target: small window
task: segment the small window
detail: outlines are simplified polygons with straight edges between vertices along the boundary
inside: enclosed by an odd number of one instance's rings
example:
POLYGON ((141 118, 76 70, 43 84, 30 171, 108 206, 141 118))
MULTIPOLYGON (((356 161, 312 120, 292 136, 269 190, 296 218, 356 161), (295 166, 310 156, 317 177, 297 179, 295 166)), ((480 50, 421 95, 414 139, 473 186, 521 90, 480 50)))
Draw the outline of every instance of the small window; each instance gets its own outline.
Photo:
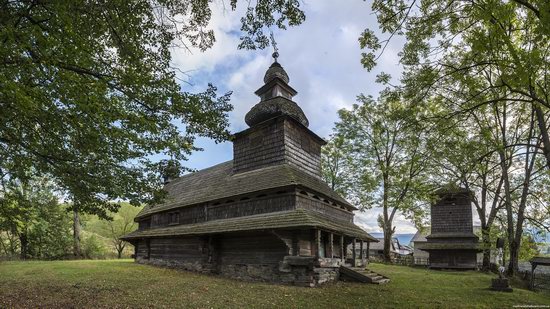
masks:
POLYGON ((179 224, 179 212, 173 212, 175 213, 170 213, 169 216, 169 223, 170 225, 175 224, 179 224))

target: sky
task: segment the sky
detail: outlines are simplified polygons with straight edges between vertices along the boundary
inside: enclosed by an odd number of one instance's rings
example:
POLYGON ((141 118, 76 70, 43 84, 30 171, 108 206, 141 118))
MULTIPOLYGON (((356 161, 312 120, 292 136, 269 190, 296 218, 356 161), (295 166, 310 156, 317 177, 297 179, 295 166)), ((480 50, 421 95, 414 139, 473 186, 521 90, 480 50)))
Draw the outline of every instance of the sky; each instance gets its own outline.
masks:
MULTIPOLYGON (((403 43, 400 38, 393 39, 379 60, 377 68, 369 73, 360 63, 361 55, 358 39, 364 28, 378 29, 376 19, 371 11, 369 2, 356 0, 330 1, 310 1, 300 1, 307 18, 302 25, 284 30, 273 29, 280 55, 278 61, 283 66, 290 78, 290 85, 299 92, 293 99, 304 111, 310 122, 309 128, 324 139, 328 138, 338 118, 337 111, 343 108, 351 108, 359 94, 377 96, 383 86, 375 83, 376 75, 383 71, 398 79, 400 72, 398 54, 403 43)), ((232 90, 231 103, 235 108, 229 115, 230 131, 234 133, 246 129, 244 115, 260 100, 253 92, 263 85, 263 75, 273 61, 271 48, 263 50, 238 50, 240 19, 244 12, 246 1, 239 1, 237 11, 232 11, 216 0, 210 26, 215 31, 216 40, 213 47, 205 52, 180 48, 172 50, 173 65, 186 74, 179 73, 184 91, 203 91, 210 82, 222 93, 232 90)), ((232 144, 228 142, 217 144, 207 139, 199 139, 197 145, 205 150, 193 153, 186 165, 191 168, 201 169, 232 159, 232 144)), ((355 222, 369 232, 380 232, 377 222, 377 216, 382 211, 378 208, 356 213, 355 222)), ((402 216, 395 218, 396 233, 414 233, 417 229, 402 216)))

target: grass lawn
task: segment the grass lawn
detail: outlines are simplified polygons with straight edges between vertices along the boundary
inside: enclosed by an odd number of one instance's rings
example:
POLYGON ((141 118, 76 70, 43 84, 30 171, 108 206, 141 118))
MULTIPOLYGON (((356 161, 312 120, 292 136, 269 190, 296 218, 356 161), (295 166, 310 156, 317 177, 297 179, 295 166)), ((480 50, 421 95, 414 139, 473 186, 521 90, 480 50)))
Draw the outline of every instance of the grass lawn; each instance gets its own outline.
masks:
POLYGON ((239 308, 265 308, 269 307, 288 308, 395 308, 472 307, 507 308, 516 305, 550 305, 550 295, 516 288, 513 293, 499 293, 488 290, 492 276, 476 272, 433 271, 399 266, 372 264, 370 268, 386 275, 392 280, 389 284, 380 286, 365 284, 340 282, 317 288, 306 288, 260 283, 244 282, 223 278, 136 264, 131 260, 85 260, 81 261, 60 261, 0 262, 0 308, 28 307, 43 308, 85 307, 89 308, 106 307, 146 307, 239 308))

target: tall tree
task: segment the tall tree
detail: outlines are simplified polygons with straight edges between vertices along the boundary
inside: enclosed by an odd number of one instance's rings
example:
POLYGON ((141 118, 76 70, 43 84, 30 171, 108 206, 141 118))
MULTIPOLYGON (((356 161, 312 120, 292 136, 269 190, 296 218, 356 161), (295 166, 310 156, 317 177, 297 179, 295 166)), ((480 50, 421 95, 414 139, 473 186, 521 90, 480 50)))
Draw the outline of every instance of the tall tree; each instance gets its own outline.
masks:
MULTIPOLYGON (((175 69, 170 64, 172 47, 177 44, 202 50, 211 47, 215 40, 213 31, 208 28, 214 2, 182 0, 177 1, 146 0, 142 1, 0 1, 0 156, 0 174, 23 180, 26 171, 32 168, 38 173, 50 176, 78 206, 78 211, 105 215, 117 206, 107 202, 121 198, 136 204, 155 201, 162 197, 158 157, 152 155, 161 154, 182 162, 195 147, 193 142, 198 135, 221 141, 227 138, 228 113, 232 108, 228 102, 230 93, 218 95, 214 86, 210 86, 202 93, 189 93, 179 85, 175 69)), ((280 28, 300 24, 305 18, 297 0, 263 0, 249 5, 242 22, 243 33, 241 48, 263 48, 269 43, 264 28, 274 25, 280 28)), ((237 1, 231 0, 231 8, 236 9, 237 1)))
POLYGON ((547 112, 550 108, 550 25, 550 2, 543 0, 511 0, 478 1, 460 0, 453 1, 441 0, 403 0, 391 1, 375 0, 372 5, 382 31, 388 35, 386 39, 382 40, 375 36, 371 29, 366 29, 360 39, 361 46, 367 50, 363 55, 363 65, 370 70, 375 66, 380 53, 395 35, 404 35, 407 40, 400 57, 401 62, 404 66, 403 85, 408 98, 419 102, 429 96, 462 93, 462 109, 470 109, 512 98, 516 101, 529 102, 535 111, 543 146, 536 149, 544 155, 547 166, 550 170, 550 139, 548 133, 547 112), (493 83, 473 91, 467 87, 457 87, 456 81, 465 75, 478 73, 488 68, 496 76, 493 83), (472 100, 486 95, 496 89, 506 97, 495 98, 491 96, 486 100, 475 105, 469 104, 472 100))
POLYGON ((343 110, 339 112, 340 120, 336 125, 336 134, 342 136, 349 144, 348 159, 351 163, 351 177, 352 184, 350 192, 351 199, 362 209, 368 209, 374 207, 382 207, 382 213, 379 218, 379 224, 384 233, 384 258, 389 262, 391 240, 395 230, 393 223, 396 215, 399 211, 413 220, 417 220, 423 213, 423 209, 418 205, 417 200, 425 191, 425 184, 421 181, 422 173, 427 166, 429 159, 422 136, 415 121, 415 117, 411 115, 411 110, 400 101, 389 96, 383 96, 378 100, 361 95, 358 100, 360 104, 355 104, 351 110, 343 110))
POLYGON ((341 194, 346 195, 350 186, 350 161, 347 155, 349 146, 342 135, 336 135, 331 137, 327 144, 322 148, 321 159, 322 176, 332 189, 341 194))
MULTIPOLYGON (((500 0, 490 1, 442 0, 430 1, 401 0, 397 1, 374 1, 373 6, 382 30, 390 36, 382 42, 371 30, 366 30, 360 38, 361 47, 368 49, 364 54, 363 65, 370 70, 375 64, 380 51, 394 35, 404 35, 407 41, 400 56, 404 67, 401 89, 407 99, 420 105, 436 100, 446 103, 453 116, 486 109, 498 120, 493 123, 494 147, 503 180, 501 196, 506 213, 506 225, 511 257, 508 270, 511 275, 517 269, 518 253, 521 240, 517 233, 523 232, 523 213, 528 204, 531 173, 537 173, 537 152, 546 160, 546 167, 550 170, 550 140, 548 136, 548 113, 550 106, 550 79, 548 63, 550 59, 550 5, 547 1, 527 0, 504 1, 500 0), (509 127, 515 120, 530 118, 535 122, 526 120, 527 125, 516 126, 520 131, 509 127), (534 123, 540 137, 525 137, 526 130, 535 131, 529 123, 534 123)), ((388 83, 390 77, 383 74, 381 80, 388 83)))
POLYGON ((34 177, 25 183, 14 180, 8 182, 0 195, 0 231, 10 239, 17 239, 17 246, 12 240, 9 250, 3 250, 8 254, 12 255, 19 251, 20 259, 35 258, 58 258, 66 255, 70 246, 70 221, 65 208, 59 204, 53 190, 53 185, 47 179, 34 177))
MULTIPOLYGON (((492 244, 493 227, 496 217, 502 206, 501 194, 503 179, 498 163, 498 156, 492 152, 494 146, 487 138, 485 134, 492 126, 486 123, 480 123, 466 117, 458 119, 449 119, 444 117, 436 121, 437 127, 440 131, 437 135, 438 151, 434 153, 432 162, 433 180, 441 184, 453 184, 468 189, 473 193, 471 197, 480 221, 481 229, 481 238, 483 246, 483 269, 489 270, 490 266, 490 255, 492 244)), ((439 112, 447 114, 446 110, 439 112)))

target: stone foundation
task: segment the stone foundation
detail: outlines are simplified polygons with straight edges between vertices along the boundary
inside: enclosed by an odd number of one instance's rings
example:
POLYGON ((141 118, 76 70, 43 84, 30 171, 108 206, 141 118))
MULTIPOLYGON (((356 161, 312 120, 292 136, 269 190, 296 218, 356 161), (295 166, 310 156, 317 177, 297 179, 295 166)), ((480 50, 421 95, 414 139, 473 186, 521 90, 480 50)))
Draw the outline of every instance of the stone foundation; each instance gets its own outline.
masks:
POLYGON ((202 263, 198 261, 190 261, 172 260, 160 259, 150 258, 152 259, 137 258, 136 261, 141 264, 145 264, 149 265, 158 266, 177 269, 196 272, 205 273, 212 273, 212 265, 206 263, 202 263))
POLYGON ((326 259, 321 263, 313 257, 286 256, 282 262, 278 265, 264 264, 235 264, 221 265, 217 267, 214 265, 197 261, 168 260, 151 258, 152 259, 136 258, 137 263, 165 267, 195 272, 217 274, 227 277, 241 280, 280 283, 292 285, 313 287, 339 280, 339 269, 341 262, 335 259, 331 263, 326 259))

